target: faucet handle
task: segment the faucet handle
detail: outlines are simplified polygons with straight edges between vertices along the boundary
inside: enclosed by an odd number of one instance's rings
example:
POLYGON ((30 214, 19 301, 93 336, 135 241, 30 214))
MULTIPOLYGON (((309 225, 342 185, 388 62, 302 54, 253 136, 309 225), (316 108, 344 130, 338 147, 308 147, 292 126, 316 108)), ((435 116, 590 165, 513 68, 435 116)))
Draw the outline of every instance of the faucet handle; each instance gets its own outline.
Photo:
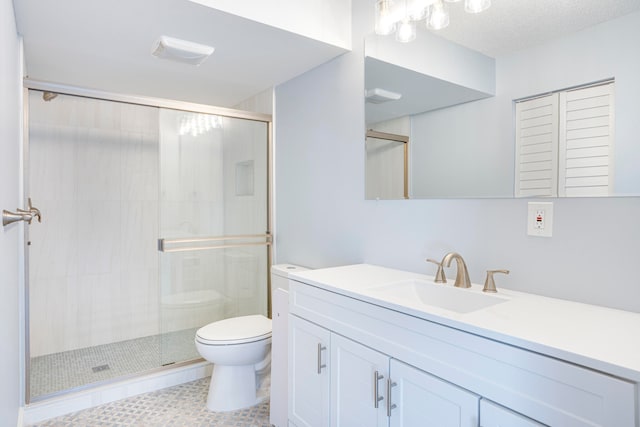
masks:
MULTIPOLYGON (((28 211, 32 216, 33 217, 30 219, 37 218, 38 222, 42 223, 42 216, 40 210, 32 205, 32 203, 31 198, 28 198, 28 211)), ((30 225, 30 220, 29 223, 30 225)))
POLYGON ((442 263, 432 259, 426 259, 427 262, 435 263, 438 267, 435 277, 434 282, 437 283, 447 283, 447 280, 444 272, 442 263))
POLYGON ((493 275, 496 273, 509 274, 509 270, 488 270, 487 273, 486 279, 484 285, 483 292, 492 293, 496 293, 497 291, 493 275))

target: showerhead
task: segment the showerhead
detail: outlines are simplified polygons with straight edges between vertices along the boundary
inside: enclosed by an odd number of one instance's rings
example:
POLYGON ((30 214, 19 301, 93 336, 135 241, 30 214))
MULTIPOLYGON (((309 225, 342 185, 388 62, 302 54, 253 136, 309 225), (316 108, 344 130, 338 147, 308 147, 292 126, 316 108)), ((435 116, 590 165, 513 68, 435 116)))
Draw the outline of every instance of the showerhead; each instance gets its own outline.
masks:
POLYGON ((46 102, 48 102, 54 99, 58 96, 58 94, 53 92, 45 91, 42 96, 43 100, 46 102))

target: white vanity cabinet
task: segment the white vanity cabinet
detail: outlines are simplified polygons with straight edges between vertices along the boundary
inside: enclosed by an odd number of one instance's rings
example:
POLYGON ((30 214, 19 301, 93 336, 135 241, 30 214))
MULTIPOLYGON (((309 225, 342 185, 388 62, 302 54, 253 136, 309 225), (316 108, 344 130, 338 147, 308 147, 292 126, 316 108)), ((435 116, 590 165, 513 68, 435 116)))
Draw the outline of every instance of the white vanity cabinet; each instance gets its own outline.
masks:
POLYGON ((289 323, 289 423, 297 427, 316 427, 329 426, 329 412, 330 380, 327 362, 329 357, 330 333, 327 329, 318 326, 294 316, 290 316, 289 323))
POLYGON ((364 426, 373 427, 381 427, 388 426, 387 407, 387 382, 389 378, 389 357, 381 353, 336 334, 331 334, 331 340, 330 377, 331 377, 330 426, 341 427, 364 426))
POLYGON ((289 423, 297 427, 360 426, 372 427, 388 425, 385 400, 374 402, 374 395, 382 395, 388 375, 389 357, 335 334, 326 329, 295 316, 289 316, 290 355, 289 394, 290 398, 289 413, 289 423), (377 384, 373 379, 373 374, 378 377, 377 384))
POLYGON ((483 398, 480 403, 480 427, 545 427, 543 425, 494 403, 483 398))
POLYGON ((638 396, 636 383, 538 353, 444 325, 313 285, 290 281, 289 351, 290 355, 289 377, 290 425, 298 427, 406 426, 525 427, 543 426, 584 427, 639 427, 637 404, 638 396), (374 396, 380 399, 376 409, 374 396))
POLYGON ((290 323, 291 350, 290 399, 290 425, 321 427, 325 426, 340 427, 413 427, 476 427, 478 423, 478 396, 374 350, 295 316, 291 316, 290 323))
POLYGON ((429 427, 476 427, 478 423, 478 408, 479 396, 476 395, 407 364, 391 359, 391 380, 397 385, 391 388, 391 403, 396 406, 391 412, 390 427, 410 427, 414 426, 429 427))

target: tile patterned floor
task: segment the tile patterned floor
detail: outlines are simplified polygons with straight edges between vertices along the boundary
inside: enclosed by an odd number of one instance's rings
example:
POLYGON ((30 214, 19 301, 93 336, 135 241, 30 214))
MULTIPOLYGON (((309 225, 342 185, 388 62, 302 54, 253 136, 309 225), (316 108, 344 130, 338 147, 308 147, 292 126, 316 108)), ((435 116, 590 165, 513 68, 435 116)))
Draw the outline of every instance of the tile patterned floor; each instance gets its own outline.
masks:
POLYGON ((269 401, 248 409, 230 412, 218 413, 211 412, 206 409, 206 400, 210 378, 204 378, 199 380, 158 391, 136 396, 63 416, 33 425, 33 427, 93 427, 110 426, 161 427, 194 426, 203 427, 207 426, 216 427, 269 427, 269 401))
POLYGON ((178 362, 200 358, 195 347, 194 341, 196 328, 159 335, 146 337, 58 353, 32 358, 30 370, 31 374, 30 380, 31 394, 32 398, 45 395, 80 386, 110 379, 143 372, 156 368, 170 362, 178 362), (104 367, 97 370, 93 368, 104 367))

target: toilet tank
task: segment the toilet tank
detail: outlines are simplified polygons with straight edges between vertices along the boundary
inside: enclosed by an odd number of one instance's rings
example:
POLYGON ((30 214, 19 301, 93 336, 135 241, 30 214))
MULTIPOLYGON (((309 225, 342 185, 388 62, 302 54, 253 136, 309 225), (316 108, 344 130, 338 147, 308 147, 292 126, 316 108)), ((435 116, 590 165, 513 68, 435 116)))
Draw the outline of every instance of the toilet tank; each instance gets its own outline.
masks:
POLYGON ((303 267, 290 264, 278 264, 271 266, 271 286, 272 292, 280 288, 288 291, 289 285, 288 287, 289 274, 295 272, 308 270, 308 268, 303 267))

